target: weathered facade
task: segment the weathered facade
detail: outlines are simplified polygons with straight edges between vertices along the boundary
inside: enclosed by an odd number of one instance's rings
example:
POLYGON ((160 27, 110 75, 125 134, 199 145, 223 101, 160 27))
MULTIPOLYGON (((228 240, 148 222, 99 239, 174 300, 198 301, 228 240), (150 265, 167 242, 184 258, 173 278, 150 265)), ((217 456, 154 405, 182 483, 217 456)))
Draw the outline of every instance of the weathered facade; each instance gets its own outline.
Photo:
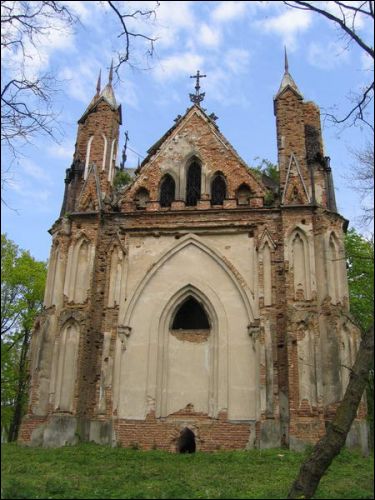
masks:
MULTIPOLYGON (((359 332, 350 319, 343 236, 347 221, 337 214, 329 158, 324 156, 318 107, 313 102, 305 102, 287 67, 274 103, 277 130, 279 183, 251 171, 219 130, 214 117, 201 108, 199 89, 193 99, 194 103, 149 151, 131 184, 117 191, 113 186, 121 114, 110 81, 100 93, 100 87, 79 122, 73 165, 67 171, 65 195, 60 216, 50 231, 53 239, 45 297, 45 308, 34 329, 31 359, 31 389, 28 413, 21 426, 20 441, 27 443, 54 446, 83 440, 176 451, 288 446, 294 449, 316 441, 322 434, 344 392, 359 343, 359 332)), ((362 402, 347 443, 367 447, 366 406, 362 402)))

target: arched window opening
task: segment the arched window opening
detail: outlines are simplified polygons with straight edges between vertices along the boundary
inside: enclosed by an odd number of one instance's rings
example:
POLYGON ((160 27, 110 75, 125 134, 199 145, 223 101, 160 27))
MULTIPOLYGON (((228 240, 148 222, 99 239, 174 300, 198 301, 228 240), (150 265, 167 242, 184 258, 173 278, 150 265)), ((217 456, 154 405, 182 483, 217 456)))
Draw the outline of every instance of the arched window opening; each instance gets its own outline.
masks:
POLYGON ((62 411, 72 412, 74 403, 74 393, 76 378, 77 364, 77 360, 79 345, 79 339, 80 333, 78 324, 72 320, 71 322, 67 323, 62 332, 59 342, 59 350, 56 375, 55 409, 62 411))
POLYGON ((147 206, 148 201, 149 203, 149 194, 148 190, 144 188, 140 188, 137 192, 135 196, 135 201, 137 210, 138 209, 145 209, 147 206))
POLYGON ((240 205, 249 205, 249 200, 251 195, 251 191, 249 187, 245 184, 243 184, 238 188, 237 193, 237 204, 240 205))
POLYGON ((81 243, 77 243, 76 264, 76 268, 74 291, 73 290, 75 303, 84 303, 86 300, 89 286, 90 272, 90 246, 88 240, 82 240, 81 243))
POLYGON ((294 237, 292 246, 293 252, 293 261, 294 283, 295 296, 296 300, 307 300, 307 276, 305 258, 305 246, 304 242, 299 233, 296 233, 295 237, 294 237))
POLYGON ((178 440, 177 447, 177 451, 180 453, 194 453, 196 450, 195 434, 188 428, 184 428, 181 432, 178 440))
POLYGON ((180 307, 177 312, 173 321, 172 330, 176 330, 180 329, 187 330, 206 330, 210 329, 210 325, 209 320, 205 311, 201 304, 197 300, 190 296, 180 307))
POLYGON ((221 174, 216 174, 212 182, 211 191, 211 204, 214 205, 223 205, 224 200, 226 196, 226 182, 224 176, 221 174))
POLYGON ((187 177, 186 194, 186 206, 196 206, 197 202, 200 198, 201 190, 201 167, 196 161, 189 166, 187 177))
POLYGON ((340 262, 339 248, 337 240, 333 232, 329 240, 329 257, 330 261, 329 266, 329 293, 331 297, 333 303, 339 302, 341 298, 340 275, 340 262))
POLYGON ((174 202, 175 198, 175 182, 173 178, 168 174, 166 174, 163 179, 161 183, 160 192, 160 206, 163 207, 170 207, 173 200, 174 202))

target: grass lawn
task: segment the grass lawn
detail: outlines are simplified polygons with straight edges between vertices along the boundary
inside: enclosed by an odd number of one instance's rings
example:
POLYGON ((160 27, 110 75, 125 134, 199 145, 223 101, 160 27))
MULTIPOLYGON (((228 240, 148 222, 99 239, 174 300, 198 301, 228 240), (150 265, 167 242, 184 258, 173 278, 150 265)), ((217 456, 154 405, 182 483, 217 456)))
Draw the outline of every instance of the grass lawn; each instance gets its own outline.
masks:
MULTIPOLYGON (((7 499, 95 499, 191 499, 195 498, 218 499, 234 498, 251 499, 285 499, 292 481, 295 477, 304 455, 286 450, 261 450, 184 454, 172 454, 156 450, 147 452, 121 448, 113 448, 91 444, 53 449, 29 448, 5 443, 2 447, 2 498, 7 499)), ((373 457, 365 458, 357 454, 344 450, 336 459, 322 480, 315 498, 328 499, 374 499, 373 484, 373 457)))

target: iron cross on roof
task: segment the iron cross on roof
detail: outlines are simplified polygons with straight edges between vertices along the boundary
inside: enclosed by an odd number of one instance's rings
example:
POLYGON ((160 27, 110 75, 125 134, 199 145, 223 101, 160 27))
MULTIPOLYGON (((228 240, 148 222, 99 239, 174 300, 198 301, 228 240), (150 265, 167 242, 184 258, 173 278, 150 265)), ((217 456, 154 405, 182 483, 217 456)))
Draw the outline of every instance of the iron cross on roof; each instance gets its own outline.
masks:
POLYGON ((206 77, 206 75, 201 75, 199 70, 197 70, 197 74, 189 77, 192 78, 196 78, 196 86, 195 84, 196 93, 194 94, 188 94, 190 95, 190 99, 191 101, 199 106, 201 101, 203 101, 204 97, 205 97, 205 93, 199 93, 200 88, 199 81, 200 78, 206 77))

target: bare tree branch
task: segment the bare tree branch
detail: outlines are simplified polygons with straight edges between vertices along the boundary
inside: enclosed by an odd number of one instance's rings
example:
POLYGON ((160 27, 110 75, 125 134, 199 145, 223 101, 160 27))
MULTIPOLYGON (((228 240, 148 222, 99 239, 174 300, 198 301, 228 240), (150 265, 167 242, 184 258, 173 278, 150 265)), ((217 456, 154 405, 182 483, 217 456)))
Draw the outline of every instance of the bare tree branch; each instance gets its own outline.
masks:
MULTIPOLYGON (((117 74, 120 67, 129 60, 131 37, 135 38, 139 37, 149 42, 149 48, 147 52, 149 56, 152 56, 154 52, 154 44, 156 39, 141 33, 135 33, 129 30, 127 22, 131 19, 139 19, 140 16, 147 20, 153 17, 155 18, 156 14, 155 9, 149 10, 136 10, 130 13, 121 13, 118 4, 124 2, 115 2, 108 0, 107 2, 116 15, 121 25, 122 30, 118 36, 118 38, 125 37, 125 48, 118 52, 118 63, 114 65, 114 69, 117 74)), ((159 7, 159 2, 156 2, 156 7, 159 7)))
MULTIPOLYGON (((301 10, 314 12, 337 24, 347 38, 348 44, 353 41, 369 56, 374 60, 374 51, 372 39, 368 40, 359 34, 356 25, 357 16, 361 15, 374 20, 373 1, 364 1, 355 5, 349 2, 336 1, 328 2, 326 7, 322 7, 320 2, 309 2, 302 0, 284 1, 283 3, 289 7, 301 10), (337 15, 332 12, 332 6, 336 6, 338 10, 337 15)), ((354 104, 344 117, 339 118, 331 113, 324 114, 336 124, 347 124, 348 126, 355 125, 359 122, 364 123, 374 132, 373 118, 368 119, 369 104, 372 103, 374 95, 374 81, 372 77, 372 82, 366 84, 361 92, 354 96, 354 104)))
POLYGON ((374 217, 374 206, 373 202, 374 196, 374 153, 373 142, 368 142, 366 146, 362 149, 355 149, 351 148, 350 152, 356 162, 351 167, 351 174, 347 179, 350 183, 351 187, 361 193, 362 197, 362 204, 361 208, 363 213, 360 223, 365 227, 373 223, 374 217))
MULTIPOLYGON (((59 127, 58 115, 54 110, 54 96, 59 90, 60 82, 50 73, 41 73, 31 76, 27 67, 33 60, 33 55, 30 51, 30 47, 37 50, 40 43, 40 38, 47 36, 53 31, 70 31, 80 20, 66 4, 60 1, 47 0, 39 1, 29 1, 1 0, 1 38, 2 60, 1 97, 1 142, 10 152, 13 159, 18 157, 21 146, 42 133, 58 143, 62 131, 59 127)), ((124 10, 126 6, 131 8, 132 2, 117 2, 108 0, 98 5, 108 4, 116 19, 120 21, 121 28, 117 37, 121 40, 121 47, 118 52, 118 61, 115 67, 117 75, 120 67, 129 60, 132 50, 131 41, 139 38, 149 43, 148 55, 153 56, 155 38, 131 28, 135 22, 148 20, 155 16, 155 9, 144 9, 124 10)), ((2 165, 2 191, 7 184, 8 176, 3 174, 9 172, 10 165, 2 165)), ((156 7, 160 4, 155 2, 156 7)), ((2 195, 2 202, 5 203, 2 195)))
MULTIPOLYGON (((284 4, 294 8, 299 8, 303 10, 310 10, 318 13, 330 20, 338 24, 349 36, 352 39, 365 51, 374 59, 374 49, 370 46, 364 42, 364 40, 357 35, 355 31, 347 26, 345 16, 341 19, 333 14, 327 10, 322 9, 318 7, 316 2, 307 2, 300 0, 293 1, 295 2, 284 1, 284 4)), ((336 1, 335 4, 341 8, 347 8, 347 5, 336 1)), ((374 17, 370 10, 367 12, 373 19, 374 17)), ((370 4, 372 2, 365 2, 370 4)))
POLYGON ((326 116, 330 118, 337 124, 341 124, 348 121, 353 116, 353 124, 358 120, 360 120, 370 127, 373 132, 374 128, 374 125, 367 121, 365 117, 365 110, 368 105, 373 101, 374 83, 373 81, 365 90, 362 95, 359 101, 347 114, 344 118, 339 119, 331 113, 326 113, 326 116))

